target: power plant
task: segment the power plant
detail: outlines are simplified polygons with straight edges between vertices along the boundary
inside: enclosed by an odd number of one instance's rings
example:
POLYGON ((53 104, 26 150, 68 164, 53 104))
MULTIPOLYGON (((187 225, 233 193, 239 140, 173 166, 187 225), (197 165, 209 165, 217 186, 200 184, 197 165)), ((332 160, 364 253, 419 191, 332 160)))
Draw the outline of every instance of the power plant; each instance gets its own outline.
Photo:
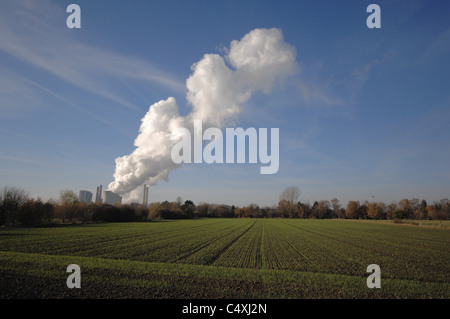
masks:
POLYGON ((103 204, 116 205, 120 205, 122 202, 122 197, 118 195, 111 191, 104 191, 103 194, 104 195, 103 200, 103 204))
POLYGON ((79 195, 79 202, 84 203, 90 204, 92 202, 92 198, 93 194, 90 192, 86 190, 80 190, 79 195))
POLYGON ((147 208, 148 204, 148 191, 149 189, 147 185, 145 184, 144 183, 143 194, 143 208, 147 208))
MULTIPOLYGON (((95 200, 94 203, 99 204, 118 205, 122 204, 122 197, 118 195, 112 191, 108 190, 102 192, 102 185, 99 185, 96 190, 95 200)), ((93 193, 89 191, 85 190, 79 190, 79 201, 83 203, 92 203, 93 193)), ((143 191, 142 204, 143 208, 147 208, 149 203, 148 198, 149 187, 146 183, 143 186, 143 191)), ((138 203, 134 203, 135 205, 139 205, 138 203)))

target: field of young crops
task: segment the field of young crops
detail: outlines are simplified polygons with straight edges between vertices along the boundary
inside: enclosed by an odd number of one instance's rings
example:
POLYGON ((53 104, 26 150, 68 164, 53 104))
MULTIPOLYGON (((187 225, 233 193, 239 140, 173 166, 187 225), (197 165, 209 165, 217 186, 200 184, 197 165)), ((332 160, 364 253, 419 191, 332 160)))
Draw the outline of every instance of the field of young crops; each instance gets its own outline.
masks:
POLYGON ((338 220, 242 219, 202 219, 196 220, 161 221, 141 223, 101 224, 45 228, 0 228, 0 298, 6 298, 387 298, 450 298, 450 230, 444 229, 338 220), (69 289, 65 283, 69 274, 65 271, 69 264, 78 264, 81 270, 82 289, 69 289), (381 288, 368 288, 366 281, 369 274, 366 267, 371 264, 378 264, 381 270, 381 288))

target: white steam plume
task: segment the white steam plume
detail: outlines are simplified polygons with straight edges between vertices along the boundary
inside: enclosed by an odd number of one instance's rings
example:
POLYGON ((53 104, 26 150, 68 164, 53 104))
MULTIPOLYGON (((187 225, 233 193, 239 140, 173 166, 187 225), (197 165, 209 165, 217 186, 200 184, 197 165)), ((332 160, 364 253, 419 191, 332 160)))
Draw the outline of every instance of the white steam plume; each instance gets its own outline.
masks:
POLYGON ((171 97, 166 100, 162 100, 150 106, 149 110, 142 120, 139 132, 134 144, 136 148, 131 154, 116 158, 116 169, 114 175, 115 180, 109 184, 109 189, 120 195, 134 191, 143 184, 155 185, 159 180, 168 180, 168 173, 178 167, 171 159, 171 149, 176 142, 171 139, 172 130, 181 127, 192 128, 193 120, 202 120, 204 126, 222 127, 233 122, 242 111, 243 104, 251 97, 252 93, 260 90, 268 94, 276 82, 294 74, 298 68, 295 59, 295 49, 284 41, 282 33, 279 29, 256 29, 248 33, 239 41, 232 41, 225 59, 217 54, 205 54, 203 58, 192 66, 193 74, 186 80, 187 90, 187 99, 193 110, 185 117, 179 114, 175 98, 171 97))

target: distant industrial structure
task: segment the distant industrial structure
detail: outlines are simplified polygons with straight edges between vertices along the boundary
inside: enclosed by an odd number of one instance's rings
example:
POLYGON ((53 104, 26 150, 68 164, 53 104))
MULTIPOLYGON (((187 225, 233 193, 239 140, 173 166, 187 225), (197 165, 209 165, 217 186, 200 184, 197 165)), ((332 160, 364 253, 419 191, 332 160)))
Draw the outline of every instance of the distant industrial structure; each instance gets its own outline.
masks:
POLYGON ((80 190, 79 195, 79 202, 88 204, 92 203, 92 199, 93 195, 92 192, 85 190, 80 190))
POLYGON ((104 191, 103 196, 103 204, 116 205, 120 205, 122 201, 122 197, 118 195, 111 191, 104 191))
MULTIPOLYGON (((122 197, 118 195, 111 191, 103 191, 102 193, 102 185, 99 185, 96 190, 95 203, 96 204, 122 205, 122 197)), ((89 191, 85 190, 80 190, 79 193, 79 202, 91 204, 93 199, 93 193, 89 191)), ((147 187, 147 191, 148 193, 148 189, 147 187)), ((145 199, 147 198, 146 196, 145 199)))
POLYGON ((102 203, 102 185, 98 186, 97 188, 95 202, 95 203, 100 204, 102 203))
POLYGON ((144 183, 143 194, 143 208, 147 208, 148 204, 148 191, 149 189, 147 185, 145 184, 144 183))

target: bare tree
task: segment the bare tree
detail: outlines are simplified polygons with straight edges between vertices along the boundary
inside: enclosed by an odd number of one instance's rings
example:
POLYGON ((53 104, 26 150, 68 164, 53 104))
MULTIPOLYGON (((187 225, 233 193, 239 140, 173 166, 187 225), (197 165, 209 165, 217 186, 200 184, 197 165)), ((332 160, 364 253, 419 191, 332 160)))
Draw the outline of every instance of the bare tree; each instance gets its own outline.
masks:
POLYGON ((285 200, 291 203, 295 203, 298 201, 300 194, 299 188, 296 186, 291 186, 287 188, 281 193, 281 194, 279 198, 280 202, 281 200, 285 200))
POLYGON ((339 199, 335 198, 331 199, 331 204, 335 217, 340 218, 345 218, 345 210, 344 213, 341 209, 341 207, 339 199))
POLYGON ((72 190, 65 190, 60 192, 59 201, 59 205, 56 214, 62 221, 64 224, 66 220, 66 218, 71 222, 73 221, 72 220, 75 216, 77 208, 78 201, 78 197, 74 191, 72 190))
POLYGON ((155 219, 160 217, 159 214, 159 212, 161 204, 158 202, 153 202, 148 209, 148 218, 151 219, 155 219))
POLYGON ((329 207, 330 206, 330 202, 327 200, 321 200, 319 201, 314 203, 314 205, 312 209, 312 217, 320 219, 327 218, 329 217, 331 211, 329 207))
POLYGON ((11 187, 6 186, 3 190, 0 203, 0 225, 10 223, 13 225, 15 224, 17 216, 17 212, 20 206, 22 205, 28 200, 29 196, 28 192, 21 188, 11 187))
POLYGON ((299 188, 296 186, 291 186, 287 188, 280 194, 278 208, 281 213, 284 217, 288 217, 293 218, 298 217, 298 209, 297 204, 300 194, 299 188))
POLYGON ((294 204, 293 204, 287 200, 283 199, 281 199, 278 203, 277 210, 281 217, 286 218, 294 218, 298 217, 295 213, 295 208, 294 204))
POLYGON ((208 204, 203 202, 200 202, 197 206, 197 210, 199 218, 200 217, 206 217, 208 216, 208 212, 209 208, 208 204))
POLYGON ((401 219, 407 219, 411 217, 413 212, 413 209, 411 201, 409 199, 405 198, 405 199, 400 200, 397 205, 398 210, 397 213, 398 217, 401 219))
POLYGON ((76 194, 73 190, 65 190, 60 192, 60 204, 64 205, 77 203, 78 201, 78 197, 76 194))

